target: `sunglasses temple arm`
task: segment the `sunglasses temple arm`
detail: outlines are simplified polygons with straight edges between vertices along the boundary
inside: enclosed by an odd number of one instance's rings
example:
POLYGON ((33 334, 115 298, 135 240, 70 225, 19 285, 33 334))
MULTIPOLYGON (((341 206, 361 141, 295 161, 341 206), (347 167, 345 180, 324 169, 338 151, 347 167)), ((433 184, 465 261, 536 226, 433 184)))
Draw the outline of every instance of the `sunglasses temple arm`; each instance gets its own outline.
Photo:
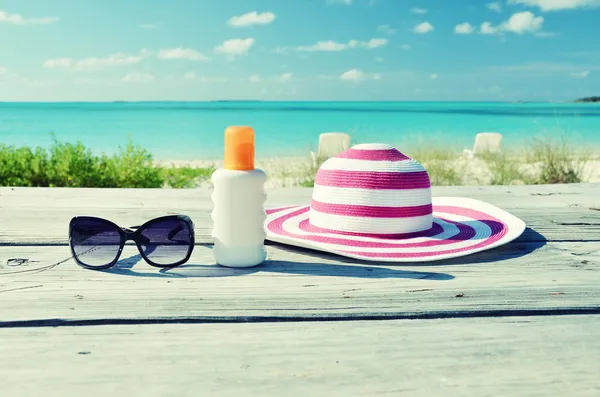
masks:
POLYGON ((183 227, 179 226, 175 228, 168 234, 169 241, 170 240, 172 240, 174 236, 176 236, 182 229, 183 231, 183 227))

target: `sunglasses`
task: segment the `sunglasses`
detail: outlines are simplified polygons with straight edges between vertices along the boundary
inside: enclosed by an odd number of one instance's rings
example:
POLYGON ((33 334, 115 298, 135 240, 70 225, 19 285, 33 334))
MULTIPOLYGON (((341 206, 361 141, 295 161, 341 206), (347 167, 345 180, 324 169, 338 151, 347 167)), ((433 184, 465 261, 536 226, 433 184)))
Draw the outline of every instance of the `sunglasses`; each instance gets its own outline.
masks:
POLYGON ((194 231, 194 225, 189 217, 182 215, 172 215, 153 219, 140 226, 125 228, 120 227, 114 223, 105 219, 85 216, 75 217, 69 223, 69 243, 73 257, 77 264, 85 268, 98 270, 110 268, 118 261, 126 242, 130 240, 134 241, 142 258, 152 266, 164 268, 178 266, 188 261, 193 251, 195 242, 194 231))

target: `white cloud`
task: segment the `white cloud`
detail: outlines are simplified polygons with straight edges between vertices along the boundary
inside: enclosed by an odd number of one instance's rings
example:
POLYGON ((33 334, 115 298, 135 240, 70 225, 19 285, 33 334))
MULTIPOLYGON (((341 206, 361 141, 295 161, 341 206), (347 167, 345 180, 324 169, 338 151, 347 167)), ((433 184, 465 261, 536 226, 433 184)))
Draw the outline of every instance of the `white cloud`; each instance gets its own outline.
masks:
POLYGON ((289 73, 285 73, 277 77, 277 80, 281 82, 286 82, 291 80, 293 75, 293 73, 287 72, 289 73))
POLYGON ((330 5, 337 5, 335 4, 348 5, 346 6, 352 5, 352 0, 326 0, 326 3, 330 5))
POLYGON ((339 51, 347 49, 349 45, 342 43, 338 43, 330 40, 328 41, 322 41, 310 46, 302 46, 296 47, 300 51, 339 51))
POLYGON ((486 35, 493 35, 499 32, 499 28, 498 27, 494 27, 491 23, 486 21, 481 24, 480 29, 480 33, 486 35))
POLYGON ((543 28, 544 18, 540 16, 536 16, 529 11, 514 13, 508 20, 503 22, 499 26, 494 26, 489 22, 485 22, 481 24, 480 31, 481 34, 490 35, 499 34, 503 32, 511 32, 520 35, 527 33, 535 33, 539 37, 549 37, 542 33, 538 32, 543 28))
POLYGON ((557 11, 561 10, 583 8, 600 7, 600 0, 508 0, 508 4, 520 4, 532 7, 537 7, 544 11, 557 11))
POLYGON ((499 13, 502 11, 500 2, 494 2, 486 4, 486 7, 491 10, 499 13))
POLYGON ((590 73, 590 71, 588 70, 586 71, 578 72, 574 72, 570 73, 570 76, 574 78, 582 79, 587 78, 590 73))
POLYGON ((197 77, 196 73, 192 72, 188 72, 184 74, 184 79, 189 80, 195 80, 197 77))
POLYGON ((373 48, 378 48, 384 46, 388 43, 388 40, 384 38, 374 38, 363 44, 364 47, 372 49, 373 48))
POLYGON ((0 74, 4 74, 8 72, 8 69, 2 66, 0 66, 0 74))
POLYGON ((228 25, 236 27, 246 27, 254 25, 263 25, 268 24, 274 21, 276 17, 274 13, 270 12, 258 13, 255 11, 253 11, 239 16, 235 16, 228 20, 228 25))
POLYGON ((127 55, 122 53, 118 53, 105 58, 90 58, 78 61, 73 67, 77 70, 79 69, 84 70, 101 69, 107 67, 115 67, 136 64, 142 61, 142 55, 127 55))
POLYGON ((71 58, 62 58, 46 60, 43 64, 43 67, 48 68, 62 69, 74 71, 95 71, 113 67, 117 67, 135 64, 141 62, 145 53, 142 51, 140 55, 129 55, 122 53, 117 53, 103 58, 95 57, 79 60, 75 60, 71 58))
POLYGON ((395 33, 397 31, 388 25, 381 25, 377 27, 377 29, 378 31, 391 35, 395 33))
MULTIPOLYGON (((310 46, 300 46, 295 49, 299 51, 320 51, 333 52, 345 50, 352 48, 360 47, 370 49, 378 48, 384 46, 388 43, 388 40, 384 38, 374 38, 367 41, 350 40, 346 43, 339 43, 331 40, 327 41, 322 41, 310 46)), ((275 52, 284 52, 285 48, 277 48, 275 52)))
POLYGON ((438 77, 438 74, 431 74, 430 77, 430 79, 434 80, 438 79, 439 75, 438 77))
POLYGON ((0 23, 8 23, 17 25, 40 24, 49 24, 58 22, 60 18, 54 17, 30 18, 26 18, 20 14, 12 14, 2 10, 0 10, 0 23))
POLYGON ((532 13, 528 11, 516 13, 511 16, 508 21, 503 24, 503 30, 509 31, 520 35, 529 32, 534 32, 539 31, 542 27, 544 21, 544 17, 537 17, 532 13))
POLYGON ((158 58, 164 60, 180 60, 203 61, 207 61, 211 59, 203 54, 195 50, 187 48, 173 48, 171 49, 163 49, 158 52, 158 58))
POLYGON ((149 24, 140 24, 139 27, 145 29, 155 29, 159 26, 157 24, 153 24, 147 23, 149 24))
POLYGON ((215 48, 215 52, 231 56, 242 55, 246 55, 255 42, 254 38, 247 38, 245 39, 232 39, 224 41, 223 43, 215 48))
POLYGON ((73 59, 69 58, 60 58, 58 59, 54 59, 46 60, 43 64, 43 68, 48 68, 67 69, 71 67, 74 61, 73 59))
POLYGON ((415 25, 414 32, 417 33, 422 34, 427 33, 433 30, 434 30, 434 26, 432 25, 428 22, 424 22, 420 24, 416 26, 415 25))
POLYGON ((261 79, 259 75, 253 75, 249 77, 248 81, 252 83, 257 83, 261 81, 261 79))
POLYGON ((425 14, 429 11, 427 9, 419 8, 412 8, 411 11, 412 13, 419 14, 425 14))
POLYGON ((344 81, 360 82, 367 80, 380 80, 382 75, 376 74, 369 74, 359 69, 351 69, 341 74, 339 78, 344 81))
POLYGON ((475 27, 470 24, 471 23, 466 22, 455 26, 455 30, 454 30, 456 34, 462 34, 464 35, 473 33, 475 29, 475 27))
POLYGON ((377 62, 384 62, 384 58, 380 57, 376 57, 375 60, 377 62))
POLYGON ((128 73, 128 74, 124 76, 121 80, 122 82, 127 83, 149 83, 155 81, 155 76, 151 74, 147 73, 128 73))
POLYGON ((410 44, 405 44, 401 45, 401 48, 405 50, 409 50, 413 48, 412 47, 410 44))

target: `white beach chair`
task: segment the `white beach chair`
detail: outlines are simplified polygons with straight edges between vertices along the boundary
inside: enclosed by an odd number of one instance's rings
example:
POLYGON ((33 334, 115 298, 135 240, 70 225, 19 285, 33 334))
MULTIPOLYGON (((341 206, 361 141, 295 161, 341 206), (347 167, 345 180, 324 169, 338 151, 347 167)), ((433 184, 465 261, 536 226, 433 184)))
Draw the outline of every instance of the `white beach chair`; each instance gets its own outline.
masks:
POLYGON ((320 134, 319 139, 319 143, 317 152, 311 152, 311 156, 314 164, 317 165, 318 160, 328 159, 346 150, 350 147, 350 137, 348 134, 339 132, 329 132, 320 134))
POLYGON ((474 145, 472 150, 466 149, 463 152, 463 154, 470 158, 485 153, 501 153, 500 145, 502 140, 502 134, 498 133, 488 132, 483 133, 478 133, 476 136, 474 145))

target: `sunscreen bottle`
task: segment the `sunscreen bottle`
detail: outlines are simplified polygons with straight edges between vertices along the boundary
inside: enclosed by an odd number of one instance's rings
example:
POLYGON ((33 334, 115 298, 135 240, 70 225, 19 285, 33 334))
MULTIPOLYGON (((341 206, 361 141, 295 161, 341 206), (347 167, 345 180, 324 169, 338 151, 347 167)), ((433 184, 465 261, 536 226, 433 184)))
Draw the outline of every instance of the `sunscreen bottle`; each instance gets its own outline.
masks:
POLYGON ((213 173, 212 180, 214 189, 211 198, 213 202, 212 218, 214 223, 212 237, 214 241, 213 252, 217 264, 228 267, 243 268, 259 265, 266 259, 266 250, 264 244, 266 237, 264 225, 266 218, 266 213, 264 207, 266 196, 264 185, 266 178, 265 172, 254 167, 255 146, 254 131, 250 126, 230 126, 225 130, 224 141, 224 166, 213 173))

